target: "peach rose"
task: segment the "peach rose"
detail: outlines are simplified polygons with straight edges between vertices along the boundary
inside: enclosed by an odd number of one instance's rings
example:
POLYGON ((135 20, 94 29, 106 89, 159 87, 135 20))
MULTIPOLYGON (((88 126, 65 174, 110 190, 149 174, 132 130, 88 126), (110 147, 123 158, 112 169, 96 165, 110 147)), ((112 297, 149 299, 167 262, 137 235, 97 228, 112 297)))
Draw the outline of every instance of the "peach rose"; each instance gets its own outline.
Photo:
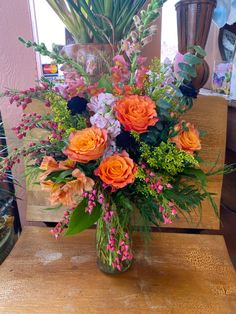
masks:
POLYGON ((115 109, 117 118, 123 126, 126 131, 135 131, 139 133, 143 133, 146 132, 149 126, 154 126, 159 120, 157 117, 157 113, 155 107, 156 107, 155 103, 151 98, 147 96, 131 95, 132 96, 127 96, 122 99, 118 100, 114 108, 115 109))
POLYGON ((117 153, 102 160, 101 164, 99 165, 98 169, 95 170, 95 174, 100 177, 102 181, 106 184, 110 186, 114 189, 122 188, 129 184, 134 182, 135 178, 135 174, 137 170, 137 167, 133 161, 124 150, 121 154, 117 153))
POLYGON ((82 163, 87 163, 92 160, 96 160, 97 158, 101 157, 106 147, 107 141, 107 132, 105 129, 101 129, 96 127, 91 127, 71 133, 69 140, 69 144, 63 152, 71 160, 76 161, 82 163))
POLYGON ((199 137, 199 132, 195 129, 193 124, 189 123, 185 123, 186 121, 182 121, 174 127, 175 131, 179 133, 178 134, 170 139, 171 142, 176 144, 177 147, 187 152, 188 153, 192 154, 196 151, 202 150, 201 149, 201 143, 199 137), (188 131, 184 129, 182 125, 183 125, 184 122, 188 131))

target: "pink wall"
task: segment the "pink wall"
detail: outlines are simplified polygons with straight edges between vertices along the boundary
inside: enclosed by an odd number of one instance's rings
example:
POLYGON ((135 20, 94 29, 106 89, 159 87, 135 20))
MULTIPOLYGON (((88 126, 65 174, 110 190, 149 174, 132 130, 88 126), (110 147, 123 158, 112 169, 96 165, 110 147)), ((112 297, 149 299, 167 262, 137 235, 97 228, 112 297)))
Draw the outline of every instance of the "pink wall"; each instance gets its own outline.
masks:
MULTIPOLYGON (((4 87, 8 87, 20 89, 24 89, 33 85, 37 75, 36 59, 33 51, 24 47, 23 45, 18 42, 18 36, 21 36, 27 39, 33 39, 31 18, 28 0, 0 0, 0 91, 2 91, 4 87)), ((10 105, 6 99, 0 99, 0 107, 5 125, 6 131, 8 138, 8 144, 16 146, 20 144, 13 135, 10 129, 16 125, 19 121, 22 113, 21 109, 16 109, 15 105, 10 105)), ((15 173, 18 179, 24 187, 17 190, 17 194, 22 200, 18 202, 22 224, 25 225, 25 218, 26 200, 24 184, 23 168, 22 164, 15 169, 15 173)))

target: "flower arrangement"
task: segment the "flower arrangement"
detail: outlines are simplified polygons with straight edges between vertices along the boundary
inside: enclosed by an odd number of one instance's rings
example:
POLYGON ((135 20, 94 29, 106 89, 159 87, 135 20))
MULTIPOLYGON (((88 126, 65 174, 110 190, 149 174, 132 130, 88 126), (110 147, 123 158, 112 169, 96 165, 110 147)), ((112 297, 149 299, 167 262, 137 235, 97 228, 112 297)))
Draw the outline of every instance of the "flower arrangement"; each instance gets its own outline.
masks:
POLYGON ((191 84, 191 79, 196 76, 195 66, 202 62, 205 52, 198 46, 191 47, 191 52, 184 55, 182 61, 173 67, 170 63, 161 64, 158 59, 154 59, 149 67, 145 67, 145 58, 141 56, 141 47, 149 42, 153 31, 151 23, 157 18, 159 9, 163 1, 152 0, 146 10, 141 11, 140 16, 134 16, 135 30, 121 42, 118 54, 114 56, 110 75, 105 75, 96 83, 91 83, 89 75, 81 65, 54 50, 50 52, 43 44, 38 44, 20 39, 26 46, 52 57, 56 62, 68 64, 74 68, 66 73, 64 83, 55 85, 51 82, 42 80, 35 87, 22 91, 8 89, 3 93, 10 98, 10 103, 25 108, 30 105, 33 99, 40 99, 47 110, 45 114, 31 113, 23 113, 22 122, 13 129, 19 139, 25 138, 30 131, 36 128, 44 132, 44 139, 30 142, 15 150, 8 157, 0 159, 0 171, 2 180, 7 180, 9 170, 18 162, 21 155, 27 159, 28 163, 26 169, 31 180, 40 182, 42 193, 48 193, 52 210, 64 205, 64 216, 52 231, 56 238, 61 234, 74 235, 97 223, 97 247, 99 263, 103 270, 112 272, 126 270, 130 265, 133 258, 131 229, 139 227, 141 231, 150 231, 151 225, 170 224, 180 215, 190 214, 192 210, 201 206, 201 201, 208 197, 217 213, 212 194, 206 189, 207 177, 213 174, 230 171, 231 167, 204 172, 201 168, 202 161, 198 154, 201 149, 201 134, 191 122, 183 120, 182 115, 192 107, 192 98, 198 95, 191 84))

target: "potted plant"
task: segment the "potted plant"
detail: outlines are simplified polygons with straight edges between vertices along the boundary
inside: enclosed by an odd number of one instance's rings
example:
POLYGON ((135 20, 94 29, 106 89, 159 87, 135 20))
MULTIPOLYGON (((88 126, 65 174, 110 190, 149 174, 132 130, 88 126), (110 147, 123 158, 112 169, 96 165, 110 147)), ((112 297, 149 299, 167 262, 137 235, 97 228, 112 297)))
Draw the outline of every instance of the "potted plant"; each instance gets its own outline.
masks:
POLYGON ((87 71, 93 76, 95 81, 97 77, 101 73, 107 72, 113 56, 116 45, 122 38, 126 38, 133 26, 133 18, 140 10, 147 1, 148 0, 82 0, 78 1, 70 0, 46 0, 49 4, 63 22, 71 34, 76 44, 67 45, 62 49, 62 53, 82 64, 87 71))

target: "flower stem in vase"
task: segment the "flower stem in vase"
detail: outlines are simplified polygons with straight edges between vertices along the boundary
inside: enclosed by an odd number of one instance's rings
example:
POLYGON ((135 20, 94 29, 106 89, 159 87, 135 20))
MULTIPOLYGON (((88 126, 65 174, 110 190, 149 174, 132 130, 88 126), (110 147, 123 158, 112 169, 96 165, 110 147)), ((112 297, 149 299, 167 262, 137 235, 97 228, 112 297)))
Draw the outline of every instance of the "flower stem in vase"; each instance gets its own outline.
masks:
POLYGON ((97 222, 96 239, 97 263, 101 271, 112 274, 120 273, 124 272, 129 269, 132 263, 133 259, 132 245, 132 241, 128 226, 125 227, 121 226, 118 215, 114 212, 106 209, 101 217, 97 222))

